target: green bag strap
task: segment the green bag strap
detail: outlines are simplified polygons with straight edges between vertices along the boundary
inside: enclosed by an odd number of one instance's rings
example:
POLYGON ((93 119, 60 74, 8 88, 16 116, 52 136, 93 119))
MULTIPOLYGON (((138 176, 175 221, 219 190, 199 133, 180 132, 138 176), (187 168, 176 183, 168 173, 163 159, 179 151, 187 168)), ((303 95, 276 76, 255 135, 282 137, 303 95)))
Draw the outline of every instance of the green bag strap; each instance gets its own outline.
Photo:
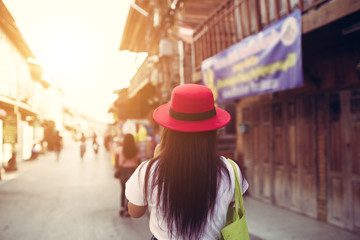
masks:
POLYGON ((234 162, 230 159, 227 160, 231 163, 231 164, 233 168, 235 175, 235 210, 236 214, 235 215, 235 219, 233 220, 237 220, 239 219, 239 215, 238 208, 239 210, 239 205, 240 203, 240 208, 242 215, 243 216, 245 212, 243 204, 243 201, 241 187, 239 180, 237 169, 234 162))

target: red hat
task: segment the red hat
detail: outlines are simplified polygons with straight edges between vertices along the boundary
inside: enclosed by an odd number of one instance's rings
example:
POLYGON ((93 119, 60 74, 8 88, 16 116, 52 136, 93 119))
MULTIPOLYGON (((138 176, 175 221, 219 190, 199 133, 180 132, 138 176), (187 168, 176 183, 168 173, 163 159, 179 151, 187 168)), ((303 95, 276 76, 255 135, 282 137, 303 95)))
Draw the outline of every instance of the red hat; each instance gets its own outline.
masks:
POLYGON ((153 115, 154 120, 163 127, 177 131, 184 132, 197 132, 213 130, 220 128, 228 124, 231 118, 228 112, 220 108, 214 106, 214 98, 211 90, 203 85, 193 84, 183 84, 185 85, 180 85, 174 88, 172 93, 171 102, 160 106, 154 110, 153 115))

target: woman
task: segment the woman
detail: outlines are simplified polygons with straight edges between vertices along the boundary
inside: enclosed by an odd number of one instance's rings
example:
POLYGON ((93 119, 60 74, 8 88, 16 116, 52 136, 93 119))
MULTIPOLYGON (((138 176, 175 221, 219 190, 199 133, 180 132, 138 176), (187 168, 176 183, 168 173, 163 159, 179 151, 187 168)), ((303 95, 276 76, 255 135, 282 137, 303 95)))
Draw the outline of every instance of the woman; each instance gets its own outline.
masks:
MULTIPOLYGON (((141 164, 136 170, 127 183, 126 195, 129 201, 129 212, 132 217, 141 217, 149 207, 150 212, 150 230, 153 235, 152 239, 220 239, 221 235, 220 231, 225 226, 227 210, 234 200, 235 176, 231 163, 223 157, 216 156, 216 129, 223 127, 230 121, 230 115, 226 111, 214 106, 214 99, 211 90, 204 86, 193 84, 184 84, 173 89, 171 102, 157 108, 153 114, 155 121, 164 127, 158 152, 154 158, 141 164)), ((247 181, 242 179, 240 170, 237 166, 243 193, 248 187, 247 181)))
POLYGON ((139 160, 138 149, 136 143, 132 134, 125 134, 123 141, 123 146, 118 148, 118 159, 116 164, 120 169, 120 174, 121 196, 120 207, 119 216, 129 216, 128 211, 128 207, 126 203, 125 192, 125 183, 130 177, 138 166, 139 164, 139 160))

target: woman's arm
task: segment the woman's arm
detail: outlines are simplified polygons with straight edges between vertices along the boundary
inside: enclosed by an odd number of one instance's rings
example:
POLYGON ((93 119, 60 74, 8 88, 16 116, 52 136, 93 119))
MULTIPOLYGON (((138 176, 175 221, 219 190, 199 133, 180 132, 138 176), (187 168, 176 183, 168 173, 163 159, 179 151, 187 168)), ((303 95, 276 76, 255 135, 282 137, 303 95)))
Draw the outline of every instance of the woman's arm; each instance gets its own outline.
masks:
POLYGON ((147 209, 147 205, 145 206, 140 206, 133 204, 130 202, 128 202, 128 211, 131 216, 135 218, 139 218, 144 215, 147 209))

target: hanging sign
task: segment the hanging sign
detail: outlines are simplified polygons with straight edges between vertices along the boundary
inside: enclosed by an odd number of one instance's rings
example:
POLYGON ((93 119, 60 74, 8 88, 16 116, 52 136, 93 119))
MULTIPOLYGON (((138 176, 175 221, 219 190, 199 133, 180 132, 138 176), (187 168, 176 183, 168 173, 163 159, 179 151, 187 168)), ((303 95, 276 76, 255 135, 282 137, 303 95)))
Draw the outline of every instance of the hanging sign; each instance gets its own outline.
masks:
POLYGON ((246 38, 214 56, 204 60, 201 67, 203 84, 209 87, 213 91, 215 99, 219 102, 245 97, 284 90, 302 86, 303 82, 301 46, 301 14, 300 10, 296 10, 291 14, 280 20, 274 23, 261 32, 246 38))

